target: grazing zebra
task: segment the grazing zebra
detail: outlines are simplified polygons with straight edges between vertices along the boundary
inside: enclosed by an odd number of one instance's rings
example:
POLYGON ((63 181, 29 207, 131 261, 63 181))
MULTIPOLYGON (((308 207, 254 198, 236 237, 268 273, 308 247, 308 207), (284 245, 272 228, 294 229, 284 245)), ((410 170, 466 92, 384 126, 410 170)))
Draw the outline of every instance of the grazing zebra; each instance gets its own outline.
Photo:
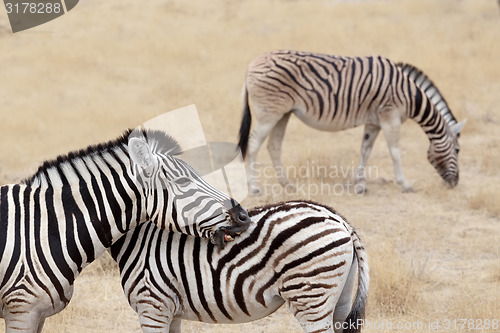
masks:
POLYGON ((285 186, 290 183, 283 170, 281 159, 281 146, 287 122, 292 112, 308 126, 325 131, 339 131, 365 124, 360 160, 355 174, 356 192, 366 192, 365 167, 376 137, 381 128, 385 136, 394 167, 396 182, 402 186, 404 192, 413 191, 403 174, 399 145, 400 126, 408 118, 412 118, 422 127, 430 141, 428 159, 445 181, 453 188, 459 180, 458 159, 459 144, 457 139, 465 121, 457 123, 443 98, 433 83, 422 73, 411 65, 397 65, 388 59, 379 56, 371 57, 344 57, 293 51, 277 51, 264 54, 253 60, 248 67, 245 84, 243 117, 240 129, 239 146, 243 154, 247 156, 249 192, 253 194, 260 194, 255 166, 256 156, 263 141, 269 136, 268 149, 280 183, 285 186), (249 138, 252 117, 248 103, 251 103, 255 122, 254 130, 249 138))
POLYGON ((292 313, 306 332, 343 332, 359 332, 361 328, 359 324, 363 320, 369 281, 369 270, 365 251, 357 234, 347 221, 330 208, 319 204, 307 201, 292 201, 253 209, 249 213, 252 221, 250 227, 239 236, 237 240, 219 249, 206 240, 160 230, 151 223, 140 225, 111 246, 111 254, 120 267, 123 288, 130 305, 139 316, 143 332, 181 332, 181 319, 213 323, 241 323, 259 319, 271 314, 286 302, 292 313), (352 303, 358 269, 359 273, 357 295, 352 303))
POLYGON ((160 132, 129 131, 116 140, 62 156, 53 161, 45 162, 33 176, 19 184, 1 186, 0 191, 0 316, 5 318, 7 332, 41 332, 45 318, 62 310, 69 302, 73 292, 73 283, 79 273, 129 230, 141 223, 151 221, 161 228, 210 239, 218 244, 231 240, 234 235, 244 230, 250 223, 247 213, 236 203, 206 183, 185 163, 174 156, 180 151, 179 145, 171 138, 160 132))

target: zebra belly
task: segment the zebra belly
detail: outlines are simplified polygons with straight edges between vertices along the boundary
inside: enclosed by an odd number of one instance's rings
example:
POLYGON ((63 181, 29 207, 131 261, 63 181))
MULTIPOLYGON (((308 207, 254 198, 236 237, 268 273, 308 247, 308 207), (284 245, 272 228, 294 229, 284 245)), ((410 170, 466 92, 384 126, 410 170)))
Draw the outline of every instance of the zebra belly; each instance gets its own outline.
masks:
MULTIPOLYGON (((206 314, 207 313, 201 314, 201 320, 195 312, 191 308, 185 309, 181 315, 177 315, 176 317, 186 320, 195 321, 199 321, 207 323, 229 324, 246 323, 264 318, 278 310, 285 302, 280 296, 275 296, 268 300, 267 300, 265 306, 260 305, 258 306, 254 303, 248 305, 248 315, 244 313, 238 308, 229 312, 230 318, 220 313, 216 315, 214 312, 215 320, 206 314)), ((188 302, 187 298, 184 302, 188 302)))
POLYGON ((348 129, 369 123, 378 123, 377 119, 372 119, 367 115, 363 117, 358 117, 350 120, 348 116, 347 119, 337 119, 341 117, 334 118, 333 120, 326 119, 326 116, 319 117, 316 115, 301 108, 294 109, 294 114, 304 123, 309 126, 317 130, 333 132, 340 131, 348 129))
POLYGON ((237 312, 237 313, 231 322, 228 321, 227 323, 238 322, 242 323, 256 320, 264 318, 278 310, 285 302, 281 297, 275 295, 271 300, 266 302, 266 307, 250 307, 249 312, 250 316, 244 315, 243 316, 241 312, 237 312))

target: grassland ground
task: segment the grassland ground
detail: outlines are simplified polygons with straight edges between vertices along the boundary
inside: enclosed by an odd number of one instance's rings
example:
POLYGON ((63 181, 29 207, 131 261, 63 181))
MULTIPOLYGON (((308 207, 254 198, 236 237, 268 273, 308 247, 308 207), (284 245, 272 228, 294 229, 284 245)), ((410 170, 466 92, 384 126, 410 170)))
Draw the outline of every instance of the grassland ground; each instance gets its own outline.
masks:
MULTIPOLYGON (((362 128, 336 133, 317 132, 292 117, 285 136, 283 158, 286 166, 323 170, 335 166, 344 173, 331 174, 291 174, 300 191, 290 195, 280 191, 272 174, 260 178, 271 189, 261 197, 249 197, 243 203, 248 207, 289 199, 310 199, 333 206, 357 228, 370 255, 371 279, 366 332, 499 332, 484 326, 485 320, 500 319, 500 192, 499 188, 500 166, 500 114, 498 107, 500 100, 500 11, 495 0, 374 0, 358 1, 312 0, 196 0, 104 1, 82 0, 72 11, 58 19, 25 32, 11 34, 6 13, 0 10, 0 184, 16 182, 32 173, 42 161, 72 150, 117 137, 127 128, 136 126, 164 112, 189 104, 197 104, 207 140, 235 142, 241 114, 241 90, 247 64, 257 55, 274 49, 294 49, 344 55, 380 54, 397 61, 409 62, 424 70, 440 89, 458 120, 468 119, 460 139, 460 183, 455 189, 448 190, 426 159, 428 141, 418 125, 409 121, 402 126, 401 147, 405 174, 416 193, 403 194, 393 180, 393 168, 383 136, 377 140, 368 165, 374 170, 367 181, 369 192, 362 196, 347 192, 353 178, 350 172, 358 162, 362 128)), ((46 321, 45 332, 139 332, 138 320, 123 296, 116 267, 107 254, 87 268, 77 280, 74 297, 67 309, 46 321)), ((302 332, 285 307, 269 317, 239 326, 184 322, 184 332, 232 332, 236 329, 251 332, 302 332)), ((262 170, 270 168, 270 160, 264 147, 258 157, 262 170)))

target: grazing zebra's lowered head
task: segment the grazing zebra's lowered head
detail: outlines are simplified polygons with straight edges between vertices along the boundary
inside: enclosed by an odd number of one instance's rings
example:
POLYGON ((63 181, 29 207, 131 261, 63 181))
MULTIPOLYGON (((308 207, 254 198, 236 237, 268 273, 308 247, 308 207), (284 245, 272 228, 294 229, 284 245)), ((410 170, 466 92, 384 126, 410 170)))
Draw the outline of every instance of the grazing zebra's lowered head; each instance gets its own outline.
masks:
POLYGON ((246 212, 235 200, 228 197, 210 185, 189 165, 181 159, 175 157, 181 153, 181 147, 174 139, 162 132, 156 131, 143 132, 135 129, 129 136, 128 148, 132 163, 132 171, 139 180, 146 197, 146 219, 152 221, 161 228, 210 239, 213 243, 223 247, 225 241, 231 241, 234 236, 247 228, 250 222, 246 212), (165 206, 161 209, 157 206, 163 202, 165 206), (173 222, 167 227, 166 222, 173 222))
MULTIPOLYGON (((432 164, 443 179, 451 188, 458 184, 459 177, 458 156, 460 149, 458 141, 461 131, 467 120, 457 122, 446 101, 435 84, 418 68, 410 64, 400 62, 396 64, 425 94, 434 108, 441 116, 442 121, 439 124, 439 120, 435 115, 433 120, 436 124, 437 128, 432 128, 427 132, 429 137, 430 143, 428 151, 428 160, 432 164), (447 135, 434 135, 437 133, 444 133, 447 135)), ((422 97, 419 90, 416 93, 416 103, 417 107, 422 106, 422 97)), ((427 116, 431 117, 432 113, 426 110, 427 116)), ((421 117, 425 121, 424 116, 421 117)))
POLYGON ((73 293, 74 280, 82 270, 131 229, 147 221, 153 221, 157 227, 171 231, 210 239, 211 243, 221 246, 249 226, 250 220, 246 211, 236 202, 209 185, 187 164, 174 156, 180 149, 178 144, 163 132, 133 130, 115 140, 63 156, 43 164, 35 175, 18 184, 0 186, 0 317, 6 318, 6 331, 41 332, 45 318, 63 310, 69 302, 73 293))
POLYGON ((431 163, 443 179, 451 188, 457 185, 459 180, 459 175, 458 156, 460 149, 458 141, 461 129, 465 123, 465 121, 453 125, 448 128, 449 135, 444 139, 438 139, 432 140, 429 146, 428 153, 427 153, 429 162, 431 163))

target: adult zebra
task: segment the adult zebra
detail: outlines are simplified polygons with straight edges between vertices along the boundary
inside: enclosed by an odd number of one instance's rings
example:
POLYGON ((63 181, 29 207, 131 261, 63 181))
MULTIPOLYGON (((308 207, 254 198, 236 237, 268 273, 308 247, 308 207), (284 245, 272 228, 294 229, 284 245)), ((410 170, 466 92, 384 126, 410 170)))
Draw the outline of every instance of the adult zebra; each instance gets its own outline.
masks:
POLYGON ((261 55, 250 63, 247 72, 244 91, 244 108, 240 131, 239 146, 244 156, 247 155, 249 192, 253 194, 260 194, 255 166, 256 156, 263 141, 269 136, 268 149, 280 183, 285 186, 290 183, 283 170, 281 159, 281 146, 287 122, 292 112, 308 126, 325 131, 339 131, 365 124, 360 160, 355 177, 357 192, 366 192, 365 167, 376 137, 381 128, 385 136, 393 163, 396 181, 402 186, 404 192, 413 190, 403 174, 399 145, 400 126, 408 118, 415 120, 426 133, 430 141, 428 159, 445 181, 453 188, 459 180, 458 157, 459 145, 457 139, 465 121, 458 123, 447 106, 446 102, 435 86, 426 76, 411 65, 397 64, 383 57, 345 57, 293 51, 276 51, 261 55), (250 111, 249 102, 251 102, 255 123, 254 129, 249 139, 252 117, 250 111), (418 79, 410 74, 418 72, 418 79))
POLYGON ((45 318, 60 311, 68 304, 73 292, 73 282, 81 271, 130 229, 149 220, 161 228, 210 239, 215 243, 219 244, 245 229, 250 223, 247 213, 236 203, 206 183, 185 163, 173 155, 180 153, 180 147, 172 138, 160 132, 128 131, 118 139, 59 157, 55 161, 45 162, 34 175, 20 184, 1 186, 0 191, 0 315, 6 320, 6 331, 41 332, 45 318))
POLYGON ((242 323, 262 318, 274 312, 286 302, 305 332, 343 332, 359 332, 364 313, 369 281, 369 270, 365 251, 357 234, 347 221, 329 207, 306 201, 292 201, 253 209, 249 213, 252 221, 250 227, 240 235, 236 241, 226 245, 224 249, 218 249, 205 240, 160 230, 152 224, 143 224, 128 233, 111 247, 112 256, 118 262, 125 294, 132 308, 138 313, 143 332, 161 332, 180 333, 182 319, 195 320, 210 323, 242 323), (352 305, 356 276, 359 269, 357 294, 352 305))

